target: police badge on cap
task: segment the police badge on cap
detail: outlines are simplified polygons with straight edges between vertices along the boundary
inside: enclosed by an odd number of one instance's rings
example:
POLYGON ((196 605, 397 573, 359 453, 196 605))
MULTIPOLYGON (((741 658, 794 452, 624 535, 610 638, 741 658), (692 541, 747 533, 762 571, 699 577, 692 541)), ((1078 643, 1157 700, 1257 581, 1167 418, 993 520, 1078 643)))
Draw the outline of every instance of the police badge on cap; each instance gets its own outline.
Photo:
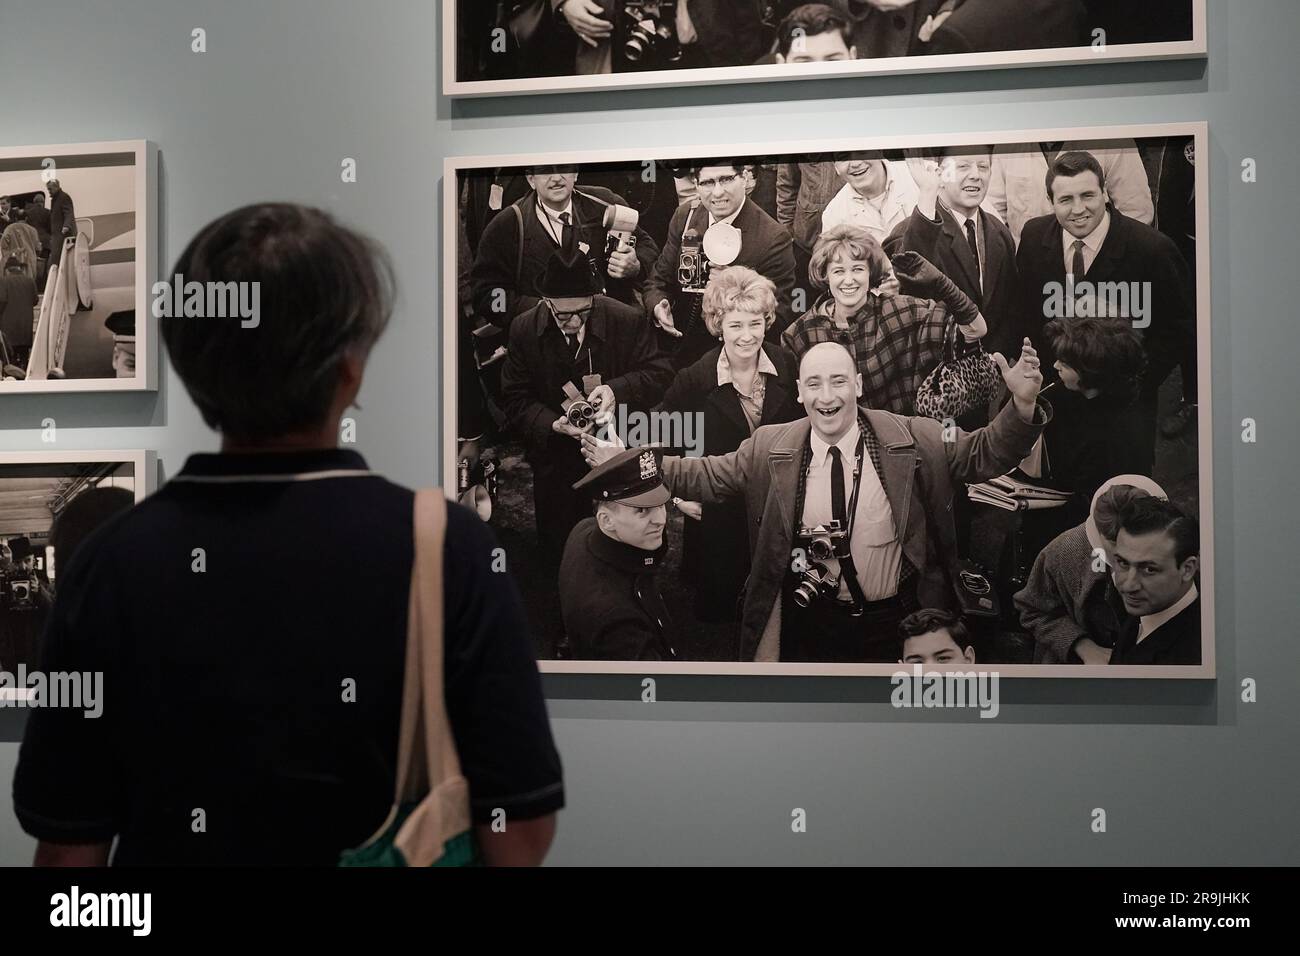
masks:
POLYGON ((572 486, 576 490, 585 490, 595 501, 616 501, 633 507, 654 507, 667 503, 671 497, 661 478, 661 449, 641 447, 626 450, 595 468, 572 486))

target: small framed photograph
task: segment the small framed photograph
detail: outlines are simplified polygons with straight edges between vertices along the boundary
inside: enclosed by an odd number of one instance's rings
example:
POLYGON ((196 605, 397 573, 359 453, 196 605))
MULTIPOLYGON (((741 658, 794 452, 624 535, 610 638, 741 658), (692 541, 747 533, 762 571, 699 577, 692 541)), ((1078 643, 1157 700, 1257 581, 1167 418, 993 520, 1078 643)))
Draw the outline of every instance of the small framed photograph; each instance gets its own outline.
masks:
POLYGON ((156 147, 144 140, 76 144, 0 147, 0 394, 155 390, 157 386, 156 323, 151 319, 150 294, 157 267, 156 147))
POLYGON ((443 17, 444 93, 456 97, 685 86, 732 83, 1202 57, 1207 53, 1205 0, 879 0, 826 0, 820 4, 791 0, 515 0, 493 3, 476 0, 446 0, 443 17))
POLYGON ((1215 671, 1208 136, 1204 122, 772 142, 452 158, 444 168, 444 413, 441 451, 445 486, 493 527, 531 619, 542 669, 559 672, 838 675, 893 675, 900 667, 975 664, 1014 677, 1213 678, 1215 671))
POLYGON ((28 692, 14 675, 38 671, 46 622, 63 574, 81 542, 115 514, 143 500, 154 488, 156 457, 150 450, 119 451, 0 452, 0 671, 11 677, 0 691, 8 700, 18 700, 28 692))

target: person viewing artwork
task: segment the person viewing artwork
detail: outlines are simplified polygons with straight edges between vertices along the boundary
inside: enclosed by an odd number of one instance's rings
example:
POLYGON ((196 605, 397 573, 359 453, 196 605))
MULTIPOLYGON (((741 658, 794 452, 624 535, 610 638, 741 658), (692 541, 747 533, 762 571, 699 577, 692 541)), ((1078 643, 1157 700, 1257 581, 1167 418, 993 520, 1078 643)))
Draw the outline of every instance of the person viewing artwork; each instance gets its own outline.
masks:
MULTIPOLYGON (((260 283, 260 316, 255 328, 221 317, 163 318, 161 329, 173 366, 204 421, 220 435, 220 452, 192 455, 164 487, 84 540, 60 574, 41 664, 46 671, 103 671, 107 704, 98 721, 64 709, 37 709, 27 723, 12 792, 18 821, 37 841, 40 864, 91 865, 113 864, 334 864, 377 832, 393 806, 415 548, 415 493, 376 474, 358 453, 339 448, 340 418, 358 397, 370 353, 389 321, 395 291, 387 256, 377 244, 316 209, 285 203, 263 203, 234 210, 207 224, 185 247, 173 269, 193 282, 260 283), (365 560, 339 561, 340 541, 365 560), (195 807, 204 809, 205 827, 195 826, 195 807)), ((538 864, 549 847, 565 794, 523 609, 511 574, 492 569, 496 538, 472 511, 448 502, 442 565, 443 696, 481 859, 492 864, 538 864), (491 825, 497 807, 510 819, 504 832, 491 825)))

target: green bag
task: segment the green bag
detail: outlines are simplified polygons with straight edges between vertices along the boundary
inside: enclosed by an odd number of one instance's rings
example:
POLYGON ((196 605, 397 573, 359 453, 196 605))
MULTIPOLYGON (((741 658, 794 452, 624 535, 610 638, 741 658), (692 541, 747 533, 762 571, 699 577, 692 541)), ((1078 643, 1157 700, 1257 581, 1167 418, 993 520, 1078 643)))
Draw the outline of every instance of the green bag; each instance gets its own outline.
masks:
POLYGON ((437 867, 478 865, 479 858, 471 823, 468 782, 463 778, 445 707, 443 681, 443 547, 446 523, 446 500, 439 489, 417 491, 414 510, 415 554, 410 591, 407 645, 397 763, 395 802, 379 831, 359 847, 342 852, 338 865, 349 867, 437 867))

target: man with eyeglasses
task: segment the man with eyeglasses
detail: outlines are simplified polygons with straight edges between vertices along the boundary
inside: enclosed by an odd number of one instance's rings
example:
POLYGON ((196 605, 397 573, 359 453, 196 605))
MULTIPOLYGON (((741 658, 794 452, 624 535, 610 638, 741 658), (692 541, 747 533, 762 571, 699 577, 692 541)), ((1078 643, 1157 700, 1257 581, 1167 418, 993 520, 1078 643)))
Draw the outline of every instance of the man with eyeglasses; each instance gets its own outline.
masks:
POLYGON ((645 284, 644 303, 650 318, 659 327, 661 343, 672 352, 674 369, 687 368, 717 344, 705 327, 701 312, 703 293, 711 269, 734 265, 747 266, 777 285, 778 316, 767 333, 774 341, 792 320, 791 299, 795 282, 795 263, 792 240, 788 230, 752 201, 747 200, 746 164, 734 159, 707 160, 691 169, 690 177, 696 187, 696 197, 680 205, 671 219, 663 249, 645 284))
POLYGON ((534 501, 541 560, 549 575, 557 572, 565 541, 576 523, 592 514, 590 496, 571 487, 588 472, 581 451, 581 436, 613 416, 618 405, 631 411, 647 411, 659 402, 673 374, 669 363, 658 347, 652 330, 638 310, 603 294, 583 255, 554 253, 539 283, 540 302, 515 318, 510 327, 508 352, 502 372, 502 409, 511 428, 522 437, 534 475, 534 501), (583 397, 596 413, 595 419, 584 414, 583 397))

